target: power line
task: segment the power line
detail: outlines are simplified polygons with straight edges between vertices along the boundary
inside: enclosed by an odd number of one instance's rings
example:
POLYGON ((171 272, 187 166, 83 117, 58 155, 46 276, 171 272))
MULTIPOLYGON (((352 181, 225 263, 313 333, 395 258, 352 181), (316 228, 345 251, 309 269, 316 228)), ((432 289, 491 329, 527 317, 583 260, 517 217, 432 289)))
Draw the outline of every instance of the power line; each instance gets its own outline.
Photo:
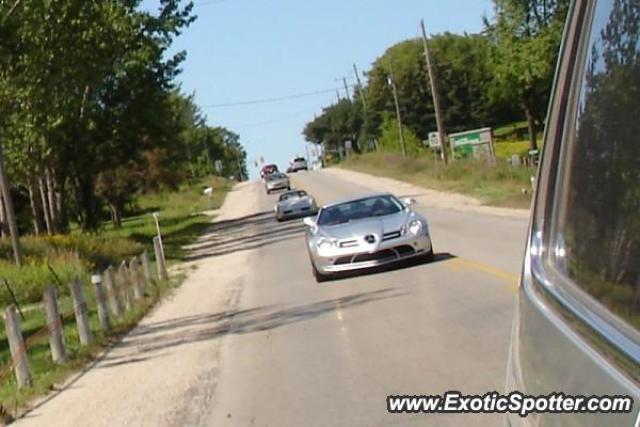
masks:
POLYGON ((279 123, 291 119, 296 118, 302 115, 316 110, 315 106, 314 108, 307 108, 293 112, 289 114, 283 116, 279 116, 268 120, 257 122, 247 123, 235 125, 231 124, 226 126, 232 129, 240 129, 244 128, 260 126, 269 125, 275 123, 279 123))
POLYGON ((337 89, 333 88, 334 89, 329 89, 283 96, 276 97, 242 101, 230 102, 213 104, 205 105, 200 108, 207 109, 211 109, 229 107, 242 106, 258 104, 277 102, 289 100, 320 95, 330 93, 335 91, 337 89))
POLYGON ((211 5, 223 3, 227 1, 228 0, 213 0, 209 1, 205 1, 196 3, 194 3, 194 7, 206 6, 211 5))

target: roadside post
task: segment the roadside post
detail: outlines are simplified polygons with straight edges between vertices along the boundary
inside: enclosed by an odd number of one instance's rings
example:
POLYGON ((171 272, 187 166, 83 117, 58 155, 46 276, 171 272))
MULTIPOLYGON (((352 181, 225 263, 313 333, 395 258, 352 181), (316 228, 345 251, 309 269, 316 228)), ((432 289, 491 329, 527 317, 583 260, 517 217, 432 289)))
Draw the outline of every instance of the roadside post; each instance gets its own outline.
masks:
POLYGON ((11 305, 5 310, 4 318, 7 336, 12 357, 14 370, 18 386, 20 388, 31 386, 33 381, 32 378, 25 345, 22 333, 20 321, 17 314, 15 306, 11 305))
POLYGON ((149 257, 148 253, 145 249, 141 255, 143 274, 144 274, 145 284, 148 285, 152 283, 153 283, 153 279, 151 271, 151 266, 149 257))
POLYGON ((75 316, 76 320, 79 339, 82 345, 86 345, 90 344, 92 340, 92 336, 89 323, 88 312, 80 281, 76 278, 70 285, 70 289, 73 302, 75 316))
POLYGON ((103 282, 107 292, 109 303, 110 308, 113 315, 117 317, 121 316, 123 312, 123 308, 120 299, 118 295, 117 284, 115 278, 114 270, 112 266, 110 266, 104 271, 103 275, 104 277, 103 282))
POLYGON ((126 261, 122 261, 118 269, 119 286, 122 294, 124 305, 125 311, 129 311, 131 308, 131 298, 129 288, 129 281, 127 269, 127 265, 126 261))
POLYGON ((110 330, 111 326, 109 315, 106 302, 106 298, 104 289, 102 285, 102 274, 93 274, 91 277, 91 281, 94 287, 95 297, 96 295, 97 311, 101 330, 106 331, 110 330))
POLYGON ((131 280, 133 289, 134 299, 138 300, 143 298, 144 295, 143 282, 141 278, 139 264, 137 257, 133 257, 130 261, 129 265, 130 275, 131 280))
POLYGON ((158 236, 153 238, 154 251, 156 260, 157 274, 158 280, 167 280, 168 276, 165 264, 165 262, 162 250, 162 245, 161 241, 158 236))
POLYGON ((55 363, 62 364, 67 363, 67 356, 65 351, 62 330, 62 321, 59 312, 57 301, 56 288, 53 286, 49 286, 44 290, 43 297, 44 306, 46 314, 47 325, 49 332, 49 340, 52 358, 55 363))
POLYGON ((159 221, 159 212, 155 212, 151 215, 153 215, 155 222, 157 232, 157 236, 159 244, 160 252, 163 262, 163 264, 166 259, 165 256, 164 249, 161 232, 159 221))

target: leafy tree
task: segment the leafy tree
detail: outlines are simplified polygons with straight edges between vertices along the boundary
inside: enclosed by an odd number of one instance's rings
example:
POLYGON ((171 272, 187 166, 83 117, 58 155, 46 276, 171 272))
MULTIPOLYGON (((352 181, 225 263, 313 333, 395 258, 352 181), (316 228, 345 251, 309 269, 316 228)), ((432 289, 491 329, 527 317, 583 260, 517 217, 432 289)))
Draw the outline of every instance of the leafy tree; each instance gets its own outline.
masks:
POLYGON ((191 15, 191 3, 182 8, 177 0, 160 0, 158 16, 138 10, 139 1, 89 2, 79 0, 17 2, 12 16, 1 22, 0 31, 10 42, 0 42, 0 51, 4 53, 0 71, 0 108, 9 113, 0 125, 0 134, 10 136, 5 141, 15 176, 41 195, 41 208, 50 232, 65 231, 70 210, 73 206, 75 216, 85 229, 97 227, 101 210, 100 194, 112 194, 104 188, 96 192, 96 179, 131 160, 141 161, 145 152, 157 148, 170 152, 176 135, 166 132, 171 123, 171 107, 168 96, 184 56, 182 51, 170 57, 167 52, 175 36, 194 19, 191 15), (74 197, 73 203, 68 203, 68 197, 74 197))
MULTIPOLYGON (((397 119, 390 117, 385 118, 381 127, 381 135, 378 144, 380 150, 387 152, 401 152, 401 145, 399 135, 399 128, 397 119)), ((420 155, 425 151, 420 140, 412 130, 403 125, 403 134, 406 152, 409 157, 416 157, 420 155)))
POLYGON ((564 23, 570 0, 494 0, 496 16, 495 23, 486 22, 487 30, 494 44, 492 59, 492 68, 495 75, 492 92, 495 98, 504 100, 513 105, 520 105, 525 113, 529 128, 530 148, 537 149, 536 135, 537 129, 543 122, 549 98, 564 23))
POLYGON ((323 144, 333 150, 338 150, 344 147, 346 141, 351 141, 353 150, 357 152, 361 152, 360 141, 360 137, 363 131, 363 124, 364 122, 361 104, 359 101, 352 101, 347 99, 343 99, 337 103, 323 109, 322 114, 307 124, 303 132, 306 140, 318 144, 323 144))

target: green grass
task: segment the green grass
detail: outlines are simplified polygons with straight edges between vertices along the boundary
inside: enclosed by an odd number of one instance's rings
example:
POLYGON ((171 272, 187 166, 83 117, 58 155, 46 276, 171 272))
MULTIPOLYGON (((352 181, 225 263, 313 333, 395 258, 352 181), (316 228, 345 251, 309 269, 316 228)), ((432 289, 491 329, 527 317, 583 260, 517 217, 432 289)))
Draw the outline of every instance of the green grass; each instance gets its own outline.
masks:
POLYGON ((179 261, 185 255, 181 247, 190 242, 202 232, 210 222, 210 218, 201 212, 218 208, 222 203, 226 194, 231 187, 231 183, 224 179, 211 177, 184 188, 177 192, 165 193, 145 196, 138 200, 136 209, 139 214, 125 218, 120 229, 113 228, 111 224, 105 225, 101 234, 111 239, 116 238, 124 238, 145 246, 152 253, 152 239, 156 234, 156 227, 152 214, 159 211, 159 218, 166 258, 169 263, 179 261), (202 194, 202 186, 210 186, 216 190, 211 197, 202 194))
MULTIPOLYGON (((144 315, 161 297, 179 282, 176 278, 171 282, 162 282, 147 288, 145 298, 133 305, 132 309, 118 319, 111 317, 113 327, 109 334, 100 332, 93 294, 89 285, 83 286, 84 292, 90 312, 89 317, 94 340, 89 346, 84 347, 80 345, 73 315, 73 307, 70 297, 64 297, 59 300, 59 309, 64 318, 63 331, 65 346, 69 362, 63 365, 55 364, 51 359, 48 338, 46 334, 30 340, 46 323, 43 310, 39 307, 25 312, 25 319, 22 323, 23 334, 27 341, 29 362, 34 382, 32 387, 18 389, 13 371, 7 372, 7 376, 0 379, 0 419, 10 420, 11 416, 28 401, 51 390, 55 384, 59 383, 72 373, 79 370, 93 359, 104 347, 135 326, 144 315)), ((4 331, 0 336, 0 366, 5 367, 10 360, 8 344, 4 331)))
MULTIPOLYGON (((134 214, 125 217, 121 228, 117 229, 107 222, 98 234, 88 234, 75 230, 72 234, 61 236, 23 237, 21 242, 25 256, 25 265, 19 268, 11 262, 11 248, 8 241, 0 239, 0 277, 8 280, 24 313, 23 334, 28 343, 28 354, 34 380, 34 387, 18 390, 12 370, 6 378, 0 378, 0 422, 6 411, 13 412, 30 399, 44 393, 71 373, 86 365, 106 345, 134 326, 155 302, 168 290, 179 282, 175 277, 171 283, 161 283, 154 287, 148 287, 146 297, 117 322, 109 335, 100 333, 92 288, 89 282, 90 274, 139 254, 145 249, 153 256, 152 239, 157 233, 152 213, 158 211, 166 256, 169 263, 177 263, 184 255, 183 246, 199 236, 210 223, 211 218, 201 212, 219 207, 232 184, 227 180, 210 177, 174 192, 141 196, 136 202, 134 214), (47 334, 34 341, 34 336, 46 325, 41 302, 43 288, 56 283, 59 295, 60 313, 70 316, 64 322, 65 342, 70 361, 62 366, 54 364, 51 360, 47 334), (91 327, 96 339, 90 346, 80 347, 67 286, 75 278, 81 278, 90 312, 91 327), (214 192, 211 197, 202 195, 202 186, 213 186, 214 192)), ((0 371, 11 360, 4 327, 0 331, 0 371)), ((4 284, 0 282, 0 301, 2 309, 12 302, 4 284)))
POLYGON ((402 159, 401 155, 374 152, 351 157, 339 165, 344 168, 380 176, 390 177, 424 187, 444 191, 457 192, 478 198, 485 204, 505 207, 528 208, 530 204, 530 177, 534 172, 530 169, 522 167, 513 168, 503 161, 494 166, 489 166, 482 162, 473 160, 459 160, 452 162, 446 167, 439 162, 435 162, 434 158, 425 156, 417 158, 402 159), (523 195, 521 191, 525 187, 529 194, 523 195))
POLYGON ((513 155, 518 155, 522 158, 528 155, 529 149, 529 141, 528 140, 524 141, 510 141, 494 142, 494 148, 496 156, 499 159, 505 160, 509 158, 513 155))

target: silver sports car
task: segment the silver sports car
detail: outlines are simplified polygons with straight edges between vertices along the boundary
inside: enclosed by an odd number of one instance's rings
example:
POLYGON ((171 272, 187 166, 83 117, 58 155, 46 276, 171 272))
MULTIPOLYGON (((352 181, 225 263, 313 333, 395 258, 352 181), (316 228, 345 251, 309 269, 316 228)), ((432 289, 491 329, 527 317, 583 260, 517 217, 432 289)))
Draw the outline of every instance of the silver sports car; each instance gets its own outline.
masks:
POLYGON ((290 191, 290 182, 288 177, 282 173, 276 172, 269 175, 265 176, 264 180, 265 182, 265 188, 267 193, 269 194, 274 191, 285 189, 290 191))
POLYGON ((305 218, 307 243, 313 271, 315 278, 319 282, 329 279, 335 273, 384 265, 410 258, 421 257, 428 261, 432 260, 434 256, 427 222, 424 217, 411 209, 413 199, 400 200, 391 194, 377 194, 361 198, 357 198, 324 206, 320 210, 315 220, 311 218, 305 218))
POLYGON ((279 221, 302 216, 316 215, 318 210, 315 200, 303 190, 292 190, 281 194, 278 201, 275 205, 274 209, 276 219, 279 221))

